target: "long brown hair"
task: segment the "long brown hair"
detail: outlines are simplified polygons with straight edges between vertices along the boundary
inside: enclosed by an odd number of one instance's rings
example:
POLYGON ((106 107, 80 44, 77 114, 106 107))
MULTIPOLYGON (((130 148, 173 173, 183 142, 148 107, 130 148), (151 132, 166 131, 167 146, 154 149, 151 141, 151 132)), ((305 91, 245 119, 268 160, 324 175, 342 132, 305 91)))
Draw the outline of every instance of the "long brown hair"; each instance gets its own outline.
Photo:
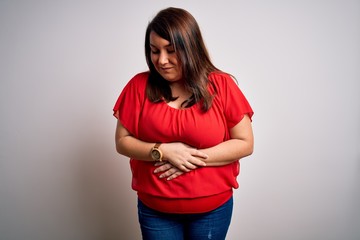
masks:
POLYGON ((170 42, 173 46, 182 65, 182 73, 185 83, 185 88, 192 93, 191 97, 182 103, 182 106, 189 107, 201 101, 202 105, 201 108, 205 113, 211 106, 213 97, 209 92, 207 88, 209 82, 208 77, 211 72, 220 71, 212 63, 202 37, 201 32, 196 20, 190 13, 183 9, 170 7, 160 11, 147 26, 145 38, 145 53, 146 59, 150 72, 149 78, 146 90, 147 96, 152 102, 159 102, 163 99, 168 102, 177 99, 172 96, 170 87, 168 83, 156 70, 151 60, 150 37, 150 33, 153 31, 161 37, 170 42))

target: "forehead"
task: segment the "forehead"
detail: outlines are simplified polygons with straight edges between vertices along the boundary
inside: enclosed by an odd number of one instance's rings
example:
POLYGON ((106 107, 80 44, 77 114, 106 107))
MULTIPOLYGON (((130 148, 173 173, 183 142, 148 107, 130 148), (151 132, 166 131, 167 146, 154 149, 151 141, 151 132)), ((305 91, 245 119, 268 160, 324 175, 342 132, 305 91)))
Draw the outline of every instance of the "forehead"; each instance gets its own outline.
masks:
POLYGON ((171 46, 171 43, 167 40, 159 36, 156 32, 152 31, 151 31, 149 36, 150 44, 151 46, 158 47, 166 47, 171 46))

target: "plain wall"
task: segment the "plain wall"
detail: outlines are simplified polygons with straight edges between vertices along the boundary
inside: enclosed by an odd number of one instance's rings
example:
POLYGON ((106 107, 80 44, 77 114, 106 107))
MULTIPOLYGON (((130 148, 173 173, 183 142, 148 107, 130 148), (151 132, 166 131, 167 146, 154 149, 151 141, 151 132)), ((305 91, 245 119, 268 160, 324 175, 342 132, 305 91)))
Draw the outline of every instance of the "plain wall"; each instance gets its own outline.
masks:
POLYGON ((137 222, 136 195, 130 188, 131 176, 128 159, 116 154, 114 142, 115 119, 112 115, 112 108, 122 88, 134 74, 147 69, 143 49, 144 36, 147 23, 160 9, 170 6, 182 7, 190 11, 198 21, 211 56, 216 66, 236 76, 240 86, 255 111, 253 122, 255 138, 255 151, 253 155, 241 160, 240 188, 235 191, 234 215, 227 239, 234 240, 240 239, 249 240, 275 239, 279 240, 360 239, 360 0, 307 0, 177 1, 18 1, 2 0, 0 6, 0 240, 91 240, 140 239, 140 230, 137 222))

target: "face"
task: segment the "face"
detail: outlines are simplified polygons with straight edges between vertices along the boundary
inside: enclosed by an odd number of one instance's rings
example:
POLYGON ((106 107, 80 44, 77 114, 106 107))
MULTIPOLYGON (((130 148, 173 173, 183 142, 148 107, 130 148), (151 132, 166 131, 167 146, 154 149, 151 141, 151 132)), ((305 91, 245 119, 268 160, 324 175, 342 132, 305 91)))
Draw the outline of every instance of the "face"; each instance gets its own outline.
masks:
POLYGON ((162 77, 168 81, 173 82, 181 80, 182 76, 181 65, 173 46, 170 42, 160 37, 159 35, 152 31, 150 35, 151 60, 155 68, 159 73, 162 77))

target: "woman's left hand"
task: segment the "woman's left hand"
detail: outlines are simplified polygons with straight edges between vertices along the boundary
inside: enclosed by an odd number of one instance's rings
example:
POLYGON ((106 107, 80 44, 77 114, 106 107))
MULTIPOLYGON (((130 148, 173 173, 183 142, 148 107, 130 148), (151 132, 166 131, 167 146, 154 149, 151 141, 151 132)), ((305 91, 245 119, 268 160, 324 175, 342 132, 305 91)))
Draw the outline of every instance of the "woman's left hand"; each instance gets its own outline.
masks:
POLYGON ((172 165, 171 163, 167 162, 156 162, 155 165, 157 167, 154 171, 155 175, 157 173, 161 173, 159 176, 159 178, 166 178, 167 180, 171 180, 176 178, 181 175, 185 173, 172 165))

